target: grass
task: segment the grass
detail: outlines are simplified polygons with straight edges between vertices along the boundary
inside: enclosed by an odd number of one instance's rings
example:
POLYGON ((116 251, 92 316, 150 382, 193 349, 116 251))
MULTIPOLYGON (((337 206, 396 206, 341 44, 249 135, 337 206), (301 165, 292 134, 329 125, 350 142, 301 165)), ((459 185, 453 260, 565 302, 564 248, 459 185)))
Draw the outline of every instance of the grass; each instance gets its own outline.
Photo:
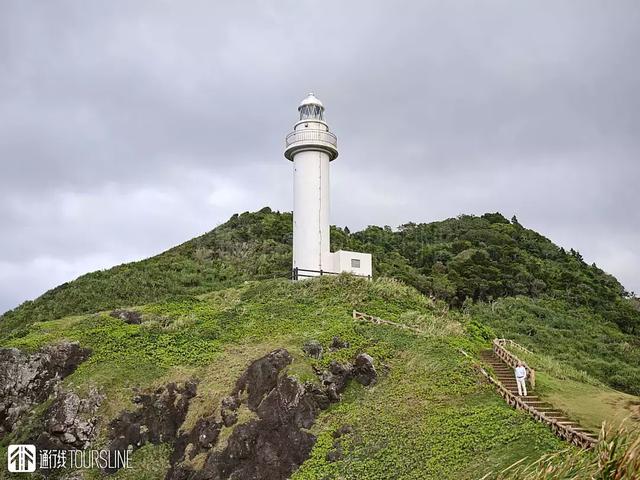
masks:
POLYGON ((479 383, 470 366, 452 345, 424 340, 414 341, 415 349, 403 354, 391 361, 389 374, 380 384, 369 390, 353 385, 345 396, 345 401, 335 406, 322 416, 314 429, 318 436, 318 443, 310 458, 293 476, 294 480, 325 478, 364 479, 378 479, 413 478, 418 479, 477 478, 478 471, 500 465, 508 465, 525 451, 537 458, 541 453, 561 449, 562 443, 541 425, 534 422, 521 412, 511 410, 484 385, 479 383), (343 447, 345 457, 338 462, 327 462, 326 456, 333 448, 333 432, 345 424, 353 425, 354 433, 347 438, 343 447))
POLYGON ((625 421, 637 427, 640 425, 640 398, 605 387, 598 387, 568 379, 558 379, 541 372, 537 377, 537 384, 540 391, 548 401, 556 407, 566 412, 571 418, 576 420, 582 425, 595 431, 599 430, 604 421, 617 427, 625 421))
POLYGON ((604 480, 635 480, 640 478, 640 436, 637 431, 633 432, 625 428, 619 428, 603 427, 600 436, 600 440, 594 449, 589 451, 581 450, 566 451, 545 455, 535 462, 530 464, 519 462, 501 472, 496 476, 488 475, 482 478, 494 478, 498 480, 581 480, 585 479, 604 480))
MULTIPOLYGON (((481 330, 469 328, 463 314, 452 312, 400 282, 381 278, 371 282, 346 275, 296 283, 280 280, 253 282, 199 296, 182 296, 138 307, 143 316, 142 325, 129 325, 104 313, 70 317, 34 324, 20 337, 11 337, 2 344, 31 350, 62 339, 76 340, 93 351, 93 356, 64 381, 66 386, 82 392, 94 385, 108 396, 99 413, 102 419, 97 447, 106 443, 106 424, 123 409, 130 409, 134 388, 151 388, 173 381, 199 380, 198 394, 192 401, 184 427, 192 427, 199 416, 211 414, 249 362, 276 348, 287 348, 295 358, 287 373, 305 381, 317 381, 311 367, 322 367, 332 360, 345 361, 364 351, 373 356, 381 377, 379 383, 369 389, 354 383, 346 390, 342 401, 321 414, 312 430, 319 438, 309 460, 294 475, 294 479, 338 478, 351 479, 417 478, 424 479, 473 479, 488 471, 503 469, 526 455, 532 460, 567 447, 546 428, 523 413, 511 409, 478 377, 469 359, 460 354, 458 346, 472 353, 487 347, 481 330), (421 336, 389 326, 353 322, 351 312, 354 308, 383 318, 424 328, 429 334, 421 336), (333 432, 345 424, 353 425, 354 433, 342 438, 343 459, 328 462, 326 454, 334 448, 333 432), (325 356, 320 360, 309 359, 301 351, 304 342, 313 339, 325 345, 325 356), (327 347, 335 335, 349 342, 350 347, 332 352, 327 347)), ((168 446, 148 446, 134 453, 132 471, 119 473, 115 478, 161 478, 167 464, 168 446)), ((4 438, 3 445, 18 437, 4 438)))
MULTIPOLYGON (((547 355, 561 366, 555 374, 564 376, 572 369, 571 373, 582 372, 581 379, 572 374, 573 379, 581 381, 591 381, 595 379, 614 388, 636 395, 640 395, 640 341, 638 336, 623 333, 605 316, 595 313, 587 308, 577 308, 562 300, 545 298, 535 299, 524 297, 498 299, 493 304, 481 303, 468 307, 467 311, 476 321, 492 328, 496 336, 503 338, 509 338, 538 353, 547 355)), ((548 362, 543 366, 549 369, 554 369, 548 362)))
POLYGON ((548 355, 535 352, 526 352, 516 347, 510 347, 511 351, 530 366, 536 370, 536 392, 555 407, 565 412, 572 420, 576 420, 583 426, 599 432, 604 421, 616 428, 626 421, 630 425, 640 426, 640 397, 632 395, 612 389, 590 375, 586 372, 561 362, 548 355))

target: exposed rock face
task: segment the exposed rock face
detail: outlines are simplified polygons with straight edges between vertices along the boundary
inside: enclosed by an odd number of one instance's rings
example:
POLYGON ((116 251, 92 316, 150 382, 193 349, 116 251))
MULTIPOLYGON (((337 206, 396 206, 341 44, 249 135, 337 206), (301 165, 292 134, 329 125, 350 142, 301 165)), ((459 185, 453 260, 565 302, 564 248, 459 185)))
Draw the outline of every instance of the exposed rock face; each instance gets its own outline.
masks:
MULTIPOLYGON (((338 401, 350 378, 358 378, 367 384, 375 382, 375 372, 371 358, 367 354, 357 357, 354 364, 331 363, 327 371, 319 372, 323 386, 310 383, 303 384, 283 372, 293 359, 287 350, 278 349, 252 362, 238 379, 230 395, 222 399, 209 415, 199 419, 191 430, 182 432, 175 442, 170 461, 172 466, 166 476, 166 480, 274 480, 288 478, 308 457, 317 439, 308 430, 313 424, 319 412, 329 406, 332 401, 338 401), (202 468, 194 469, 188 461, 203 453, 202 468)), ((137 448, 145 443, 172 442, 184 420, 190 399, 195 395, 195 384, 189 383, 181 388, 171 384, 152 393, 138 396, 139 409, 134 412, 124 412, 111 423, 111 449, 137 448)))
POLYGON ((16 349, 0 349, 0 438, 12 431, 18 426, 21 418, 34 405, 46 400, 60 381, 74 371, 80 363, 87 359, 90 354, 89 350, 80 348, 79 344, 66 342, 45 347, 32 355, 27 355, 16 349))
POLYGON ((348 363, 341 363, 334 361, 330 363, 327 370, 317 372, 321 379, 329 399, 332 403, 340 400, 340 394, 346 387, 350 379, 354 379, 364 386, 374 385, 377 380, 377 373, 375 369, 372 357, 365 353, 357 355, 354 364, 348 363))
POLYGON ((109 424, 110 431, 109 436, 111 440, 108 448, 112 451, 119 450, 136 449, 148 442, 156 444, 164 442, 172 443, 177 436, 178 430, 185 418, 191 398, 195 396, 197 386, 195 382, 187 382, 182 386, 178 386, 174 383, 170 383, 164 387, 160 387, 155 392, 138 395, 133 400, 139 405, 139 409, 133 412, 123 412, 109 424))
POLYGON ((233 395, 223 399, 221 402, 221 413, 222 421, 225 427, 229 427, 235 424, 237 420, 238 416, 237 411, 240 405, 240 401, 238 397, 233 395))
POLYGON ((331 361, 327 370, 320 372, 320 376, 325 387, 329 398, 331 402, 336 402, 340 400, 339 395, 346 387, 353 374, 352 370, 353 368, 351 364, 343 364, 335 361, 331 361))
POLYGON ((118 318, 129 324, 142 324, 142 315, 138 312, 119 309, 111 311, 110 315, 111 317, 118 318))
POLYGON ((86 398, 81 398, 75 393, 58 390, 54 401, 44 414, 44 429, 35 442, 39 448, 60 450, 71 449, 85 449, 89 447, 96 434, 96 425, 97 419, 95 415, 104 398, 96 389, 92 389, 86 398))
POLYGON ((267 393, 273 389, 276 385, 280 371, 292 362, 292 358, 288 351, 284 349, 278 349, 259 359, 254 361, 237 381, 232 396, 246 395, 249 409, 254 411, 267 393))
MULTIPOLYGON (((239 379, 231 396, 221 402, 222 423, 227 424, 224 418, 244 405, 258 417, 235 426, 223 449, 211 451, 207 457, 203 469, 198 471, 191 470, 187 467, 176 465, 167 473, 167 479, 175 480, 234 479, 286 479, 308 456, 315 442, 315 437, 306 430, 312 426, 319 410, 329 405, 327 394, 312 384, 302 385, 295 379, 281 374, 282 370, 293 360, 287 350, 279 349, 253 362, 239 379)), ((202 440, 215 444, 209 439, 217 435, 223 425, 208 418, 187 434, 181 443, 182 453, 176 452, 173 461, 182 461, 187 443, 195 441, 200 443, 190 449, 191 455, 202 450, 202 440), (216 432, 207 437, 207 431, 216 432)))

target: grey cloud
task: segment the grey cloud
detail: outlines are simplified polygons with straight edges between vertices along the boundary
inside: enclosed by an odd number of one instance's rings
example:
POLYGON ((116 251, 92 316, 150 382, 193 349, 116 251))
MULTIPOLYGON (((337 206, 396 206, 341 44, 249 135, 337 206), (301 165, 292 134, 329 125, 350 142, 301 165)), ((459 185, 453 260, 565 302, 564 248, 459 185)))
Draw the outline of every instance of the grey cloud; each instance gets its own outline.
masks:
POLYGON ((0 281, 12 287, 0 289, 0 311, 85 271, 149 255, 214 227, 234 212, 268 205, 286 210, 291 208, 291 166, 281 156, 283 138, 295 120, 297 102, 311 89, 326 103, 329 122, 339 137, 341 156, 333 165, 332 221, 352 227, 434 220, 465 213, 501 210, 568 247, 578 248, 585 256, 620 277, 627 287, 640 292, 638 187, 640 140, 640 69, 635 58, 640 38, 640 6, 636 1, 493 2, 286 2, 50 2, 4 1, 0 6, 0 281))

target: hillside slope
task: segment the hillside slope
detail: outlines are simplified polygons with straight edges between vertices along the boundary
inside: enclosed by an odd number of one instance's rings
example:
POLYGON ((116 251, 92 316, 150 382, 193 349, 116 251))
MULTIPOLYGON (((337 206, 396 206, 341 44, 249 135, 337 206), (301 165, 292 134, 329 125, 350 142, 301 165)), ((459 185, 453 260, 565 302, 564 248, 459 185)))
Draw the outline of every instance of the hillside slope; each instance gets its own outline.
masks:
MULTIPOLYGON (((484 340, 464 333, 465 317, 397 282, 383 279, 371 282, 346 276, 296 283, 279 280, 254 282, 200 296, 157 302, 134 309, 141 314, 141 324, 130 324, 104 313, 70 317, 33 324, 23 336, 2 344, 29 352, 62 340, 76 341, 93 352, 62 384, 64 389, 86 397, 94 387, 104 396, 97 414, 100 420, 93 446, 104 447, 113 443, 113 432, 122 411, 136 411, 147 403, 133 404, 133 398, 173 382, 197 381, 197 392, 190 402, 180 431, 188 431, 209 415, 220 418, 224 410, 218 407, 248 364, 268 353, 285 348, 294 359, 285 372, 302 383, 321 386, 316 371, 331 368, 331 361, 348 362, 362 352, 372 357, 378 377, 375 383, 365 387, 351 380, 338 401, 319 413, 311 429, 314 440, 303 466, 295 468, 294 479, 355 478, 477 479, 478 474, 506 467, 526 454, 532 459, 567 447, 544 426, 531 420, 526 414, 510 409, 477 374, 470 361, 457 350, 461 346, 471 353, 485 346, 484 340), (350 316, 352 307, 420 327, 432 333, 423 337, 389 327, 355 323, 350 316), (302 349, 312 341, 324 347, 321 359, 313 358, 302 349)), ((132 456, 132 469, 118 471, 112 479, 163 479, 171 463, 177 469, 172 453, 178 448, 175 437, 166 436, 161 440, 143 440, 132 456)), ((223 427, 213 446, 179 464, 188 471, 204 468, 206 456, 227 450, 243 425, 252 425, 253 413, 241 408, 236 424, 223 427)), ((3 445, 43 437, 38 433, 47 427, 43 406, 1 441, 3 445)), ((101 478, 98 469, 89 478, 101 478)), ((289 446, 294 452, 302 445, 289 446)))
MULTIPOLYGON (((520 225, 515 218, 510 222, 499 214, 486 214, 481 217, 465 216, 427 224, 406 224, 395 230, 373 226, 356 233, 333 227, 331 246, 374 253, 374 273, 400 279, 425 294, 443 300, 453 307, 470 311, 479 323, 492 326, 498 335, 512 337, 525 345, 557 357, 615 387, 634 394, 640 393, 640 305, 626 298, 627 293, 618 281, 595 266, 586 264, 578 252, 563 250, 541 235, 520 225)), ((258 212, 235 215, 227 222, 208 233, 149 259, 87 274, 47 292, 36 300, 28 302, 0 317, 0 338, 10 339, 23 337, 31 323, 102 310, 159 301, 182 295, 195 295, 239 284, 246 280, 288 278, 290 272, 292 219, 290 213, 281 213, 265 208, 258 212)))

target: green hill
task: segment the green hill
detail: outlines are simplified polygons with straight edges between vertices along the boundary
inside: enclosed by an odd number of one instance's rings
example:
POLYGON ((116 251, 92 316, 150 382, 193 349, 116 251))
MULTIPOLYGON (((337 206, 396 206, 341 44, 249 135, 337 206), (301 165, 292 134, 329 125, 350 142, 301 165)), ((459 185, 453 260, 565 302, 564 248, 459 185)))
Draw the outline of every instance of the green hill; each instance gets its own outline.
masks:
MULTIPOLYGON (((311 431, 318 438, 310 457, 293 477, 299 479, 334 478, 477 478, 477 472, 505 467, 519 459, 525 449, 533 458, 565 447, 547 428, 530 420, 526 414, 510 409, 475 373, 470 361, 457 350, 461 345, 470 352, 482 347, 482 342, 463 335, 463 315, 456 313, 442 315, 442 308, 410 287, 385 279, 370 282, 345 276, 295 284, 281 280, 251 282, 201 296, 156 302, 136 309, 143 317, 141 325, 129 325, 106 314, 76 316, 32 324, 27 334, 4 344, 30 351, 61 339, 74 340, 93 350, 92 356, 64 381, 71 388, 82 393, 95 386, 107 396, 99 413, 109 420, 125 409, 131 409, 132 386, 154 389, 169 382, 198 378, 198 391, 184 423, 191 426, 231 389, 235 380, 249 362, 277 348, 286 348, 294 359, 287 372, 302 381, 316 381, 313 368, 325 368, 332 360, 345 361, 362 351, 373 357, 382 377, 373 388, 350 383, 341 400, 320 416, 311 431), (395 320, 428 327, 433 334, 422 338, 393 328, 354 323, 350 314, 353 307, 395 320), (346 424, 351 428, 341 444, 342 458, 328 462, 327 453, 336 449, 334 433, 346 424), (324 346, 325 353, 319 361, 304 354, 301 347, 312 339, 324 346), (328 347, 336 335, 350 346, 332 352, 328 347)), ((132 463, 140 467, 118 473, 114 478, 162 478, 170 460, 167 445, 150 443, 135 452, 132 463), (143 465, 159 465, 153 472, 143 465)), ((103 428, 96 444, 107 444, 108 429, 103 428)))
MULTIPOLYGON (((640 309, 617 280, 594 265, 587 265, 577 251, 566 252, 541 235, 495 213, 479 217, 465 216, 427 224, 407 224, 395 229, 371 226, 361 232, 351 233, 346 229, 332 228, 332 247, 374 253, 374 275, 397 278, 428 296, 445 301, 450 307, 472 312, 477 322, 493 327, 498 335, 512 337, 523 344, 556 357, 616 388, 635 394, 640 394, 640 309)), ((18 338, 25 334, 29 324, 68 316, 159 301, 182 295, 197 295, 240 284, 244 281, 290 277, 292 217, 290 213, 281 213, 265 208, 258 212, 235 215, 227 222, 212 231, 149 259, 87 274, 51 290, 32 302, 27 302, 0 317, 0 338, 18 338)))
MULTIPOLYGON (((105 396, 97 412, 100 421, 93 448, 106 448, 111 440, 111 424, 123 413, 137 410, 136 392, 155 392, 171 382, 197 381, 197 391, 188 408, 180 430, 187 432, 210 414, 221 415, 218 407, 248 364, 269 352, 285 348, 293 358, 285 373, 305 384, 320 385, 317 371, 329 368, 333 361, 346 362, 363 352, 373 357, 379 376, 377 383, 367 387, 350 382, 338 401, 320 414, 308 432, 316 439, 308 458, 293 474, 294 479, 342 478, 349 479, 476 479, 486 473, 497 472, 526 456, 531 461, 549 453, 567 452, 567 446, 546 427, 532 420, 526 413, 510 409, 476 371, 473 359, 461 354, 460 348, 474 356, 487 346, 492 333, 478 325, 471 315, 448 309, 444 302, 431 300, 410 287, 384 277, 371 282, 345 275, 295 283, 284 280, 252 281, 199 296, 185 296, 135 307, 141 323, 131 324, 105 313, 79 315, 30 324, 22 335, 3 342, 3 347, 16 347, 28 353, 63 340, 76 341, 93 352, 62 384, 64 389, 85 397, 95 388, 105 396), (419 335, 389 326, 354 322, 350 315, 353 308, 419 328, 428 334, 419 335), (303 351, 311 341, 323 346, 323 356, 317 360, 303 351), (332 348, 338 336, 341 348, 332 348)), ((117 471, 113 479, 162 479, 172 464, 175 438, 165 438, 161 441, 149 440, 134 448, 130 469, 117 471)), ((29 441, 46 425, 45 405, 36 409, 28 422, 0 441, 2 445, 29 441)), ((223 426, 216 446, 182 462, 183 468, 197 470, 206 465, 206 456, 230 445, 234 430, 223 426)), ((551 360, 540 356, 542 390, 566 400, 571 392, 553 390, 557 369, 548 367, 551 360)), ((590 388, 588 394, 612 392, 588 376, 566 368, 572 387, 590 388)), ((603 406, 598 414, 585 413, 590 420, 611 419, 621 411, 603 406)), ((251 423, 252 412, 241 410, 238 425, 251 423)), ((102 478, 98 468, 84 474, 86 479, 102 478)))
MULTIPOLYGON (((512 338, 536 353, 522 354, 538 373, 537 393, 589 428, 640 420, 640 362, 637 306, 613 277, 583 262, 578 252, 565 252, 543 237, 496 213, 393 228, 370 227, 358 233, 333 228, 333 247, 373 252, 375 281, 343 275, 293 283, 288 280, 291 255, 291 214, 264 210, 235 216, 214 230, 152 258, 85 275, 0 316, 0 386, 16 377, 14 396, 0 406, 0 451, 14 442, 132 449, 132 468, 116 471, 114 479, 250 478, 249 471, 269 472, 273 478, 314 479, 458 479, 497 478, 501 470, 526 457, 526 465, 540 459, 540 479, 550 464, 580 465, 579 476, 600 468, 593 455, 580 453, 521 411, 511 410, 477 372, 479 355, 495 336, 512 338), (350 315, 354 309, 420 329, 424 335, 384 325, 355 322, 350 315), (35 398, 29 383, 33 379, 51 395, 35 398), (364 375, 369 360, 375 368, 374 381, 364 375), (52 419, 65 418, 64 434, 52 419)), ((103 478, 99 468, 85 472, 84 479, 103 478)), ((525 478, 517 471, 507 478, 525 478)))

